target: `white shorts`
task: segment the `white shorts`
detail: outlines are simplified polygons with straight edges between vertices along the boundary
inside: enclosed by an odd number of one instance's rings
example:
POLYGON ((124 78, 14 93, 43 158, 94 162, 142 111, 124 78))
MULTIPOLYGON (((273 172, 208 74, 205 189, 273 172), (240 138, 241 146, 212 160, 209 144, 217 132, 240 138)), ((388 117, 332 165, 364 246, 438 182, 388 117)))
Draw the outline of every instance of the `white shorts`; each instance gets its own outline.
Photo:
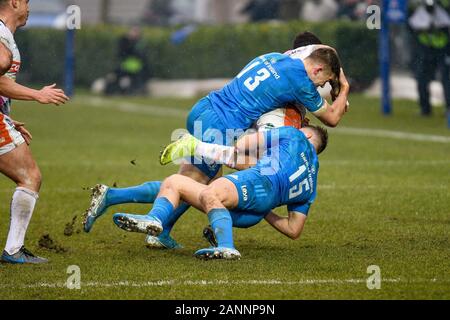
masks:
POLYGON ((24 138, 23 138, 21 133, 16 130, 13 124, 11 119, 6 115, 0 113, 0 156, 9 152, 13 150, 17 147, 25 142, 24 138))

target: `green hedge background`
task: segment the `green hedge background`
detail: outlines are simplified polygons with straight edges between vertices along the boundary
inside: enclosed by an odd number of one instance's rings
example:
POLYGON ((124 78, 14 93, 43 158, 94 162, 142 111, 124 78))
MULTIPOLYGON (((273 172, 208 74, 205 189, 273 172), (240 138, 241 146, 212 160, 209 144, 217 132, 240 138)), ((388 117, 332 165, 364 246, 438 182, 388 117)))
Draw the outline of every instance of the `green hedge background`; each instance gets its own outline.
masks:
MULTIPOLYGON (((148 58, 153 70, 153 77, 165 79, 232 77, 236 75, 248 61, 261 54, 274 51, 281 52, 291 48, 291 43, 297 33, 306 30, 316 33, 323 42, 335 47, 339 53, 347 75, 359 86, 367 86, 377 75, 377 32, 367 30, 364 24, 349 22, 307 23, 297 21, 277 24, 270 23, 223 26, 202 26, 189 36, 185 42, 177 46, 170 42, 170 37, 174 29, 152 28, 144 28, 143 32, 145 44, 148 48, 148 58)), ((38 84, 57 83, 62 85, 64 69, 65 31, 45 29, 25 29, 18 32, 16 38, 23 57, 23 61, 20 80, 38 84)), ((96 79, 113 70, 117 63, 117 41, 128 29, 115 26, 82 27, 76 34, 76 86, 87 87, 96 79)))

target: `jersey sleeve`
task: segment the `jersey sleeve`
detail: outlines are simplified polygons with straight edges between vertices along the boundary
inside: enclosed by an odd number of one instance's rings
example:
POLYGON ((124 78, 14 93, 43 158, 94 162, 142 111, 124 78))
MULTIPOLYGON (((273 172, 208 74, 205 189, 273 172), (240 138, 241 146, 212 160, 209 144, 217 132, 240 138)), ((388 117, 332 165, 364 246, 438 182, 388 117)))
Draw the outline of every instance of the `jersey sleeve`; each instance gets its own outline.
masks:
POLYGON ((312 113, 316 112, 321 109, 324 103, 324 99, 320 95, 317 89, 312 82, 308 78, 308 81, 305 81, 299 90, 296 95, 297 97, 297 102, 303 105, 306 109, 312 113))
POLYGON ((314 201, 316 197, 316 190, 314 190, 310 197, 307 201, 299 203, 288 204, 287 208, 289 212, 290 211, 293 211, 301 213, 307 216, 308 216, 309 210, 314 201))
POLYGON ((301 203, 289 204, 287 207, 287 208, 289 212, 293 211, 301 213, 307 216, 312 202, 309 201, 305 203, 301 203))

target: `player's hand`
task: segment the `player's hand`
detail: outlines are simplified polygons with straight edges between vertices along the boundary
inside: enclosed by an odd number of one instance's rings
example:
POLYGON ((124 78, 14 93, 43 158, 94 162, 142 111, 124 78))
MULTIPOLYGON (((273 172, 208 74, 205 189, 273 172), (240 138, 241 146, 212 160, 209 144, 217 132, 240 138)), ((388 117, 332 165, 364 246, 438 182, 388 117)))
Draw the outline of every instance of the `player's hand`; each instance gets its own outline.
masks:
POLYGON ((31 143, 32 137, 31 133, 25 128, 25 123, 20 122, 12 120, 13 124, 16 130, 21 133, 24 139, 28 146, 31 143))
POLYGON ((42 89, 38 91, 38 95, 36 99, 39 103, 44 104, 54 104, 58 106, 62 104, 65 104, 69 99, 69 97, 67 97, 62 89, 56 88, 56 84, 51 84, 53 85, 46 86, 42 88, 42 89))
POLYGON ((331 87, 330 94, 333 102, 335 101, 338 96, 340 92, 340 86, 339 82, 335 81, 331 81, 330 83, 331 87))
POLYGON ((348 81, 346 77, 342 68, 341 69, 339 78, 340 92, 345 92, 347 95, 350 89, 350 86, 348 81))

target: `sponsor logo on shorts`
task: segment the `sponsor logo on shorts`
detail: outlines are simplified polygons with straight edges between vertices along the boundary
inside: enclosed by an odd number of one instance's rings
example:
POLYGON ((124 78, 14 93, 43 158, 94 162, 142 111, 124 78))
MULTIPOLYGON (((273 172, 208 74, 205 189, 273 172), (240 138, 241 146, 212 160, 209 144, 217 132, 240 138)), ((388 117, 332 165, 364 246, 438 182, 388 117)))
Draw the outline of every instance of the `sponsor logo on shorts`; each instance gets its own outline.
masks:
POLYGON ((247 187, 248 186, 245 185, 241 186, 242 196, 243 194, 243 200, 246 202, 248 199, 248 192, 247 187))

